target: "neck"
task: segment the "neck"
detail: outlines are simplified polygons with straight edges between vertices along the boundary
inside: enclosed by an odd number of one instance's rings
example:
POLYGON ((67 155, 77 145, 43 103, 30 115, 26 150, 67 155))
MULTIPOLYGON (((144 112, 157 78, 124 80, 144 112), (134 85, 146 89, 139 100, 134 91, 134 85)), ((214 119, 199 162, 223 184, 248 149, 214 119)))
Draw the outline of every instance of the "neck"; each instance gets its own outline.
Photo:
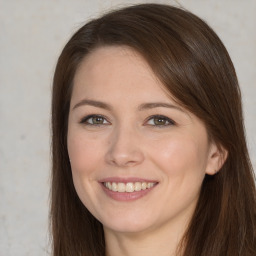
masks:
POLYGON ((178 247, 186 229, 186 225, 178 226, 174 225, 170 229, 170 225, 165 225, 161 227, 156 230, 147 230, 137 233, 130 233, 118 232, 105 228, 104 228, 106 244, 106 256, 153 256, 157 255, 166 256, 175 256, 179 255, 177 252, 178 247))

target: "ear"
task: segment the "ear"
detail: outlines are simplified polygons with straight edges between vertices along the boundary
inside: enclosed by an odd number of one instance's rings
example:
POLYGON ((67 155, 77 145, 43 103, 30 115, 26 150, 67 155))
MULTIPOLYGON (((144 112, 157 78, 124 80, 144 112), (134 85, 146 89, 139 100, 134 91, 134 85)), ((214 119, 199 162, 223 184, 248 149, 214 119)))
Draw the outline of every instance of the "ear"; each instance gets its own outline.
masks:
POLYGON ((221 168, 225 162, 228 156, 228 152, 225 148, 221 146, 217 146, 215 143, 211 143, 210 149, 209 152, 207 165, 206 170, 206 174, 211 175, 215 175, 221 168))

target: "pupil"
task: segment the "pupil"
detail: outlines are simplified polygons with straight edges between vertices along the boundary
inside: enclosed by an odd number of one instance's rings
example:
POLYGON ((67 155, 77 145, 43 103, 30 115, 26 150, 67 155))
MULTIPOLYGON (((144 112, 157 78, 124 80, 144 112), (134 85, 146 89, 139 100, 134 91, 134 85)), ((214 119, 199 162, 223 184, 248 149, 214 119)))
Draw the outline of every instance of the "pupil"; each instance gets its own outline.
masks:
POLYGON ((155 118, 155 124, 161 125, 165 124, 165 120, 160 118, 155 118))
POLYGON ((102 118, 100 117, 94 117, 93 121, 95 122, 93 123, 100 124, 102 123, 102 118))

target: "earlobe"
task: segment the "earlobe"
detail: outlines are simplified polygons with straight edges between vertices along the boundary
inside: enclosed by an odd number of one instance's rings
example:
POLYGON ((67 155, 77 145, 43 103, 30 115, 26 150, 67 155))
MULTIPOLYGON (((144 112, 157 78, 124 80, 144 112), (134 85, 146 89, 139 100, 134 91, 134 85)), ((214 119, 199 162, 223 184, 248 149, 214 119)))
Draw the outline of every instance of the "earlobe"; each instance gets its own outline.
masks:
POLYGON ((209 152, 209 156, 206 170, 206 174, 210 175, 214 175, 220 171, 220 170, 224 164, 228 156, 228 152, 225 148, 221 146, 217 146, 216 144, 212 144, 211 148, 209 152))

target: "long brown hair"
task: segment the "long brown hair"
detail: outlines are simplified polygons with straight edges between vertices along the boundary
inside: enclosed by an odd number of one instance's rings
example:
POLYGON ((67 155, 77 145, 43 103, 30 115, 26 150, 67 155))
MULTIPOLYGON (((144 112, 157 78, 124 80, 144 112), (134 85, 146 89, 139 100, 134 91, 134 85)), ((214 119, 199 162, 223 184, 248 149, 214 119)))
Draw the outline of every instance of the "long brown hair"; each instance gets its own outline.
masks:
POLYGON ((65 46, 58 60, 53 83, 52 108, 52 171, 51 210, 50 214, 53 243, 53 256, 101 256, 105 255, 104 235, 102 225, 90 213, 78 198, 73 184, 70 165, 67 150, 67 123, 74 76, 77 69, 83 58, 97 47, 108 45, 123 45, 131 47, 142 55, 165 87, 174 97, 176 101, 203 121, 207 129, 209 137, 228 152, 228 156, 219 173, 213 176, 206 176, 203 182, 197 206, 188 228, 181 242, 182 256, 243 256, 256 255, 256 193, 253 172, 247 149, 244 131, 240 91, 234 67, 226 49, 216 34, 204 21, 187 11, 171 6, 155 4, 141 4, 113 11, 97 19, 90 21, 76 32, 65 46))

